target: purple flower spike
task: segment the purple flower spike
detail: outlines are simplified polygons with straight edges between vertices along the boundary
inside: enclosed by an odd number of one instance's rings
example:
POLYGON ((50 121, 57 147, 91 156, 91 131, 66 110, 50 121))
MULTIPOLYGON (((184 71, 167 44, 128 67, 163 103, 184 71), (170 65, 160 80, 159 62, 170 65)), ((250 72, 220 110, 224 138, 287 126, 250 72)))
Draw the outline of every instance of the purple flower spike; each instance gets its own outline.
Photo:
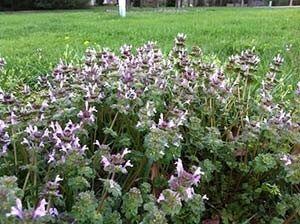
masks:
POLYGON ((6 62, 4 58, 0 58, 0 71, 3 70, 3 69, 6 64, 6 62))
POLYGON ((20 218, 18 219, 23 219, 24 215, 22 207, 22 203, 20 199, 18 197, 16 200, 16 206, 11 207, 11 212, 5 215, 8 217, 13 216, 20 218))
POLYGON ((39 130, 37 126, 35 126, 29 125, 25 130, 28 136, 25 138, 23 140, 22 144, 26 144, 28 147, 32 149, 33 148, 37 149, 38 148, 43 148, 45 144, 45 142, 49 137, 49 130, 47 129, 43 130, 39 130))
POLYGON ((11 207, 11 212, 6 214, 7 217, 13 216, 18 218, 22 220, 27 219, 31 220, 35 220, 41 217, 43 217, 47 215, 46 205, 48 204, 45 199, 42 199, 36 209, 32 211, 32 210, 27 211, 23 210, 22 203, 20 199, 18 197, 16 200, 16 206, 11 207))
POLYGON ((300 82, 298 82, 297 85, 296 93, 299 97, 300 95, 300 82))
POLYGON ((175 124, 173 120, 168 121, 164 119, 164 118, 163 114, 160 114, 160 118, 158 123, 158 127, 164 129, 170 128, 169 129, 176 127, 175 126, 175 124))
POLYGON ((288 166, 292 164, 292 159, 290 155, 285 155, 287 154, 284 155, 279 159, 284 162, 285 166, 288 166))
POLYGON ((85 110, 79 112, 77 116, 79 117, 82 123, 94 123, 95 121, 95 115, 93 113, 98 111, 94 108, 96 107, 89 107, 89 104, 87 100, 85 103, 85 110))
POLYGON ((4 92, 0 89, 0 103, 7 104, 5 105, 10 104, 12 104, 16 102, 16 100, 13 94, 6 93, 4 92))
POLYGON ((72 123, 72 121, 69 121, 66 125, 64 129, 62 128, 58 122, 54 123, 52 122, 50 126, 53 129, 50 139, 55 145, 55 147, 49 155, 48 154, 49 158, 48 163, 52 162, 56 162, 56 160, 59 156, 61 158, 60 162, 64 163, 66 158, 70 153, 75 152, 81 155, 83 155, 85 151, 88 148, 85 146, 81 146, 79 141, 80 141, 76 134, 80 127, 80 125, 72 123))
POLYGON ((34 211, 32 217, 33 219, 37 219, 38 218, 43 217, 47 214, 46 205, 48 204, 45 199, 42 199, 39 204, 39 205, 34 211))
POLYGON ((124 157, 131 152, 131 151, 126 148, 122 153, 123 154, 119 153, 105 156, 102 156, 101 164, 102 163, 104 167, 104 169, 105 171, 110 172, 121 172, 125 174, 127 173, 127 167, 133 167, 133 166, 129 160, 126 161, 124 157))
POLYGON ((44 195, 50 197, 48 196, 58 197, 56 198, 60 198, 63 196, 59 193, 60 183, 63 179, 58 175, 56 176, 54 181, 48 181, 44 190, 44 195))
POLYGON ((0 157, 4 155, 6 155, 8 148, 9 145, 11 141, 10 138, 9 134, 6 132, 6 128, 9 127, 3 122, 5 121, 0 120, 0 157))
POLYGON ((203 173, 200 168, 199 166, 194 173, 190 173, 184 170, 183 166, 182 161, 180 158, 176 163, 177 165, 176 170, 177 176, 172 175, 169 181, 169 185, 171 189, 171 190, 175 191, 179 193, 183 196, 188 199, 192 198, 194 194, 194 190, 192 186, 198 184, 200 180, 200 178, 203 173))

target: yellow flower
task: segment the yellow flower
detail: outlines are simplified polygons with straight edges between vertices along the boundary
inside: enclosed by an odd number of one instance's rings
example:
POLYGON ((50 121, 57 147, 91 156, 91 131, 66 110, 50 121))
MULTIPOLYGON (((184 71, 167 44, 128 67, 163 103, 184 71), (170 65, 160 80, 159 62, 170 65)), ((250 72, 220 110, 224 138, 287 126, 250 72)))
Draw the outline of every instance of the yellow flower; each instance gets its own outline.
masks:
POLYGON ((89 43, 89 41, 85 41, 84 44, 84 45, 88 45, 89 43))

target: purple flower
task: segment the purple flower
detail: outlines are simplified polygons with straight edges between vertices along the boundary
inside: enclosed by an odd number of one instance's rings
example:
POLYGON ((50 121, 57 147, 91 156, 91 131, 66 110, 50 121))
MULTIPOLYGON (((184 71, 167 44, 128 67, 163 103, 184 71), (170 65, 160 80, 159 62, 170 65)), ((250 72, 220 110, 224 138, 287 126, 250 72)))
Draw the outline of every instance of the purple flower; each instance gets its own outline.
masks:
POLYGON ((282 109, 280 111, 276 113, 270 118, 269 117, 268 123, 274 125, 281 127, 288 127, 288 128, 292 126, 293 124, 292 120, 291 119, 291 114, 286 112, 282 109))
POLYGON ((90 83, 87 85, 82 86, 82 88, 85 92, 85 94, 84 99, 87 100, 99 100, 103 99, 105 95, 104 94, 104 93, 101 88, 102 87, 99 87, 97 83, 93 84, 90 83))
POLYGON ((175 45, 180 46, 184 46, 185 44, 186 39, 186 35, 183 33, 178 33, 174 40, 175 44, 175 45))
POLYGON ((128 99, 133 100, 137 98, 137 94, 135 90, 131 88, 129 90, 128 88, 126 92, 125 93, 125 98, 128 99))
POLYGON ((9 146, 11 141, 10 138, 9 134, 6 132, 6 128, 9 127, 3 122, 5 121, 0 120, 0 157, 7 154, 8 146, 9 146))
POLYGON ((28 136, 25 138, 23 140, 22 144, 26 144, 29 148, 33 149, 42 148, 46 145, 44 145, 45 141, 49 138, 49 131, 47 128, 44 130, 39 130, 37 126, 35 126, 29 125, 25 130, 25 134, 26 132, 28 136))
POLYGON ((171 202, 172 201, 175 201, 179 203, 181 203, 181 199, 179 194, 176 192, 169 189, 167 189, 162 192, 157 200, 158 203, 160 203, 169 199, 172 198, 171 202))
POLYGON ((21 219, 23 219, 24 214, 23 213, 22 203, 20 199, 18 197, 16 200, 16 206, 11 207, 11 212, 6 214, 7 217, 13 216, 17 217, 21 219))
POLYGON ((299 97, 300 95, 300 82, 298 82, 297 85, 296 93, 299 97))
POLYGON ((82 123, 94 123, 95 121, 95 115, 93 113, 98 111, 94 108, 96 107, 89 107, 89 104, 87 100, 85 103, 85 110, 79 112, 77 116, 79 117, 82 123))
POLYGON ((42 103, 41 107, 40 108, 40 112, 42 113, 46 112, 45 111, 49 106, 47 99, 46 101, 45 99, 42 103))
POLYGON ((175 124, 173 120, 168 121, 164 119, 164 117, 162 113, 161 112, 160 117, 158 124, 158 127, 162 129, 170 128, 169 129, 176 127, 175 126, 175 124))
POLYGON ((157 200, 158 203, 160 203, 160 202, 165 200, 165 197, 162 192, 157 200))
POLYGON ((120 49, 120 51, 124 58, 127 58, 131 56, 131 54, 132 46, 130 45, 123 45, 120 49))
POLYGON ((58 175, 56 176, 54 181, 48 181, 46 185, 46 187, 44 191, 44 195, 56 197, 62 197, 62 196, 59 192, 60 183, 63 179, 58 175))
POLYGON ((3 120, 0 120, 0 133, 3 133, 8 126, 7 126, 3 120))
POLYGON ((64 129, 61 126, 58 122, 53 123, 53 121, 50 126, 52 128, 53 132, 53 137, 55 141, 56 139, 57 146, 61 146, 59 145, 65 142, 69 143, 69 142, 73 141, 75 137, 75 133, 79 130, 80 126, 76 124, 72 124, 74 123, 71 121, 69 121, 66 125, 64 129))
POLYGON ((11 212, 6 214, 7 217, 13 216, 18 218, 22 220, 27 219, 31 220, 35 220, 41 217, 43 217, 47 215, 46 205, 48 204, 45 199, 42 199, 39 203, 38 207, 35 210, 31 211, 27 211, 23 210, 22 203, 20 199, 18 197, 16 200, 16 206, 11 207, 11 212))
POLYGON ((48 204, 45 199, 42 199, 39 204, 39 205, 34 211, 32 217, 34 219, 40 218, 41 217, 46 216, 47 213, 46 206, 48 204))
POLYGON ((88 148, 85 146, 81 146, 79 140, 79 139, 76 135, 76 134, 80 127, 80 125, 72 123, 72 121, 69 121, 66 125, 64 129, 62 128, 58 122, 53 123, 53 121, 50 126, 53 129, 50 139, 55 145, 55 147, 49 155, 48 154, 49 158, 48 163, 57 161, 56 160, 56 158, 60 157, 61 159, 60 161, 64 163, 66 158, 70 153, 75 152, 81 155, 83 155, 85 151, 88 148))
POLYGON ((242 51, 240 55, 234 55, 229 57, 229 67, 237 69, 243 76, 249 76, 251 72, 256 70, 258 65, 260 61, 260 59, 255 53, 255 48, 251 48, 253 49, 248 49, 244 51, 242 51))
POLYGON ((128 83, 133 82, 134 78, 133 74, 134 72, 130 69, 125 68, 120 71, 122 79, 122 80, 125 84, 128 83))
POLYGON ((200 178, 203 173, 200 167, 197 168, 194 173, 190 173, 184 170, 183 165, 181 159, 178 159, 177 163, 176 161, 177 166, 176 170, 177 176, 172 175, 169 181, 169 185, 171 190, 175 191, 181 194, 182 197, 185 198, 189 199, 193 197, 194 193, 194 191, 193 186, 198 184, 200 180, 200 178))
POLYGON ((6 93, 4 92, 0 89, 0 102, 4 104, 12 104, 16 102, 16 100, 13 94, 6 93))
POLYGON ((65 81, 67 78, 67 76, 65 76, 73 71, 73 66, 69 64, 70 65, 65 64, 61 59, 59 63, 57 66, 54 70, 52 74, 55 80, 59 82, 61 81, 65 81))
POLYGON ((196 78, 196 74, 194 70, 188 67, 187 66, 184 70, 183 75, 184 79, 187 79, 189 81, 194 81, 196 78))
POLYGON ((82 76, 84 77, 84 81, 95 83, 96 82, 99 80, 100 80, 102 73, 102 68, 97 65, 98 64, 94 64, 91 66, 85 66, 82 72, 82 76))
POLYGON ((57 212, 59 211, 55 208, 50 208, 49 210, 49 214, 53 217, 57 217, 59 213, 57 212))
POLYGON ((0 58, 0 71, 3 70, 3 69, 6 64, 6 62, 4 58, 0 58))
POLYGON ((135 100, 138 96, 138 91, 135 89, 130 87, 129 85, 125 84, 124 84, 120 81, 118 84, 118 90, 117 95, 119 98, 123 98, 124 100, 124 98, 128 100, 135 100))
POLYGON ((284 59, 279 53, 277 56, 273 58, 273 63, 274 65, 279 67, 280 66, 281 66, 284 61, 284 59))
POLYGON ((285 166, 288 166, 292 164, 292 159, 290 155, 285 155, 287 154, 284 155, 279 159, 284 162, 285 166))
POLYGON ((114 172, 121 172, 125 174, 127 173, 127 167, 133 167, 133 166, 129 160, 126 161, 124 157, 131 152, 131 151, 126 148, 122 153, 123 154, 119 153, 105 156, 102 156, 101 164, 102 163, 104 167, 104 169, 105 171, 113 173, 114 172))
POLYGON ((26 96, 27 95, 31 93, 31 90, 29 86, 25 84, 24 84, 23 88, 23 92, 26 96))

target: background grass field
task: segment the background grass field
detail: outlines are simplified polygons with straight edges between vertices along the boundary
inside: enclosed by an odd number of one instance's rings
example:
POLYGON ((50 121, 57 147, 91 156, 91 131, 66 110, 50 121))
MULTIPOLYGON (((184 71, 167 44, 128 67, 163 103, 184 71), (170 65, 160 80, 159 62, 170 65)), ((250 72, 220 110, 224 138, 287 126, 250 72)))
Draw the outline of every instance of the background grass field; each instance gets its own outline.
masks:
POLYGON ((294 80, 299 76, 300 46, 300 9, 232 8, 201 8, 176 12, 174 9, 158 10, 134 10, 129 12, 126 18, 118 17, 116 9, 97 8, 92 10, 68 11, 34 12, 0 13, 0 56, 6 57, 8 71, 0 80, 2 86, 12 86, 16 83, 23 80, 30 82, 39 74, 48 72, 58 61, 65 51, 68 45, 69 53, 81 55, 88 46, 98 45, 116 50, 125 43, 138 46, 149 40, 156 40, 165 53, 171 49, 175 35, 180 32, 186 33, 188 37, 187 43, 191 46, 200 45, 205 53, 215 53, 222 61, 228 56, 249 47, 255 46, 266 66, 275 54, 281 52, 286 58, 285 72, 294 80), (292 49, 287 53, 285 49, 287 44, 292 44, 292 49))

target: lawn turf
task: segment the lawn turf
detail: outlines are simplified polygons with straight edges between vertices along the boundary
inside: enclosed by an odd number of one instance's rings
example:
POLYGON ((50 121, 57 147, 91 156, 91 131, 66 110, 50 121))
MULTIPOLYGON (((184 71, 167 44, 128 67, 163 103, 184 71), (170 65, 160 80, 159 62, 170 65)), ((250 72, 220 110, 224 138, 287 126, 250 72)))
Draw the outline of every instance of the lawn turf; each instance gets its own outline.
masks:
POLYGON ((11 86, 20 81, 33 82, 37 75, 48 72, 58 61, 62 57, 70 57, 76 53, 80 57, 88 46, 98 45, 116 50, 123 44, 130 44, 136 47, 150 40, 157 41, 164 53, 171 49, 174 37, 180 32, 186 33, 188 38, 186 43, 190 46, 199 44, 206 54, 215 53, 221 60, 248 47, 255 46, 261 57, 265 68, 274 55, 280 52, 285 56, 286 61, 284 71, 293 83, 299 80, 300 42, 300 9, 238 8, 199 8, 177 11, 168 8, 164 10, 133 10, 129 11, 126 18, 120 18, 117 14, 116 8, 103 8, 69 11, 55 11, 0 13, 0 56, 6 57, 8 70, 5 75, 0 75, 0 86, 11 86), (286 52, 286 44, 292 44, 291 50, 286 52))

